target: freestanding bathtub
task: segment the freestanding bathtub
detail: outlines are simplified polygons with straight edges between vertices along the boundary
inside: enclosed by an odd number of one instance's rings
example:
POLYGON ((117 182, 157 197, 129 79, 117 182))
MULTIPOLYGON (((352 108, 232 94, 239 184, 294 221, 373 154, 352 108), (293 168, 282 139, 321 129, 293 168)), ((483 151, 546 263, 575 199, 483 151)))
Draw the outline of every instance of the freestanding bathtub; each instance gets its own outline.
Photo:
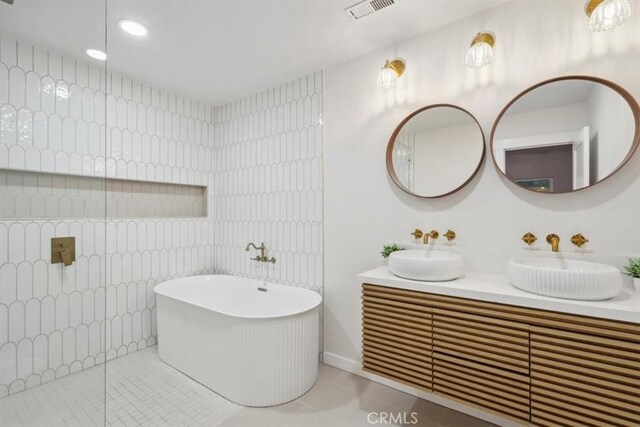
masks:
POLYGON ((229 400, 242 405, 259 407, 277 405, 297 398, 310 389, 317 379, 319 343, 319 306, 322 299, 320 295, 309 290, 226 275, 209 275, 175 279, 155 286, 157 307, 158 351, 160 359, 229 400))

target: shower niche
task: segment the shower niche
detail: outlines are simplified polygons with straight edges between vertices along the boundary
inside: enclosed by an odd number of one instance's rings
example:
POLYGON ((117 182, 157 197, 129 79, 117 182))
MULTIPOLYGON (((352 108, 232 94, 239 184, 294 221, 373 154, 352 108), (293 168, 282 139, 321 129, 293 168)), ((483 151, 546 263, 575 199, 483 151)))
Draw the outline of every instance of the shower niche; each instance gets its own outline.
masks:
POLYGON ((129 180, 68 175, 0 169, 0 219, 29 219, 102 218, 106 216, 110 218, 192 218, 207 217, 207 188, 203 186, 129 180))

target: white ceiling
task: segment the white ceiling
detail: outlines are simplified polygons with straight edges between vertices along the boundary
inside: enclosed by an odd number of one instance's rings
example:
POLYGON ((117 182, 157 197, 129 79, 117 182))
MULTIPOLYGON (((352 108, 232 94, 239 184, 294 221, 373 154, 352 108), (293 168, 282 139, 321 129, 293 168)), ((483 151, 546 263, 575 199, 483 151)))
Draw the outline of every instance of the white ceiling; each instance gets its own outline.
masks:
MULTIPOLYGON (((13 7, 0 2, 0 32, 25 40, 70 56, 86 58, 84 51, 90 47, 104 49, 105 31, 105 7, 108 16, 107 35, 108 69, 113 71, 217 105, 221 104, 335 64, 498 5, 506 0, 399 0, 397 4, 358 21, 350 20, 342 10, 357 0, 68 0, 15 0, 13 7), (142 40, 121 32, 116 23, 121 17, 136 20, 149 27, 149 35, 142 40)), ((470 38, 477 29, 470 29, 470 38)))

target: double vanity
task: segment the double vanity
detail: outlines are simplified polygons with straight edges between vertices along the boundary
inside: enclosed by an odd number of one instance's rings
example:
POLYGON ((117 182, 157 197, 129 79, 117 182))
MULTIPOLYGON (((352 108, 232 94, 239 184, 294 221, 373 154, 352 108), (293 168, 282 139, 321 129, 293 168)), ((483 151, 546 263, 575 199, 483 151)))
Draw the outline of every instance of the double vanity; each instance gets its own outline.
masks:
MULTIPOLYGON (((412 235, 426 244, 422 249, 391 252, 388 265, 362 274, 362 366, 365 371, 388 378, 430 396, 437 395, 481 410, 479 417, 488 412, 517 424, 545 426, 639 426, 640 416, 640 293, 623 287, 620 271, 610 265, 567 259, 560 254, 560 237, 554 233, 545 236, 553 255, 539 256, 523 257, 509 260, 506 276, 463 272, 463 259, 455 253, 431 249, 440 232, 415 230, 412 235)), ((418 109, 401 121, 392 133, 385 153, 389 178, 404 193, 426 200, 446 197, 463 189, 477 175, 485 158, 487 145, 496 170, 514 193, 533 205, 550 206, 543 198, 562 198, 564 193, 587 192, 622 169, 640 145, 640 106, 626 90, 611 81, 589 76, 563 76, 528 87, 505 106, 493 124, 488 145, 479 121, 467 110, 452 104, 434 104, 418 109)), ((578 232, 570 240, 580 253, 588 239, 578 232)), ((529 231, 521 239, 531 247, 538 238, 529 231)), ((449 230, 442 235, 450 242, 455 238, 455 232, 449 230)))
POLYGON ((551 258, 523 258, 509 262, 509 276, 462 272, 462 257, 451 252, 422 249, 393 252, 389 258, 389 266, 383 266, 358 275, 362 285, 362 364, 365 371, 388 378, 423 392, 447 398, 498 416, 515 424, 585 426, 637 426, 640 412, 640 293, 622 287, 620 274, 617 269, 601 264, 551 258), (573 299, 553 298, 547 294, 573 299))

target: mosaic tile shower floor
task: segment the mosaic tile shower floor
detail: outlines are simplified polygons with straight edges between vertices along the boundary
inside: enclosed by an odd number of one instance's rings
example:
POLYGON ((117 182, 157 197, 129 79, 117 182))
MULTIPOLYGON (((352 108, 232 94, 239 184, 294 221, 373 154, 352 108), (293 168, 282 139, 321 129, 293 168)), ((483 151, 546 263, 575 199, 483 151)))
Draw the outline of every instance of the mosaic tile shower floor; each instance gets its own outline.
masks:
MULTIPOLYGON (((415 412, 418 426, 435 427, 439 426, 464 427, 486 426, 490 424, 382 385, 325 365, 321 365, 318 382, 308 393, 294 401, 273 408, 247 408, 232 403, 165 364, 157 357, 157 347, 153 346, 108 362, 106 374, 106 426, 219 426, 292 427, 315 426, 321 427, 370 426, 367 416, 372 412, 415 412)), ((26 426, 75 426, 82 427, 105 425, 105 408, 103 404, 105 381, 105 366, 100 366, 0 399, 0 423, 3 427, 26 426)))

